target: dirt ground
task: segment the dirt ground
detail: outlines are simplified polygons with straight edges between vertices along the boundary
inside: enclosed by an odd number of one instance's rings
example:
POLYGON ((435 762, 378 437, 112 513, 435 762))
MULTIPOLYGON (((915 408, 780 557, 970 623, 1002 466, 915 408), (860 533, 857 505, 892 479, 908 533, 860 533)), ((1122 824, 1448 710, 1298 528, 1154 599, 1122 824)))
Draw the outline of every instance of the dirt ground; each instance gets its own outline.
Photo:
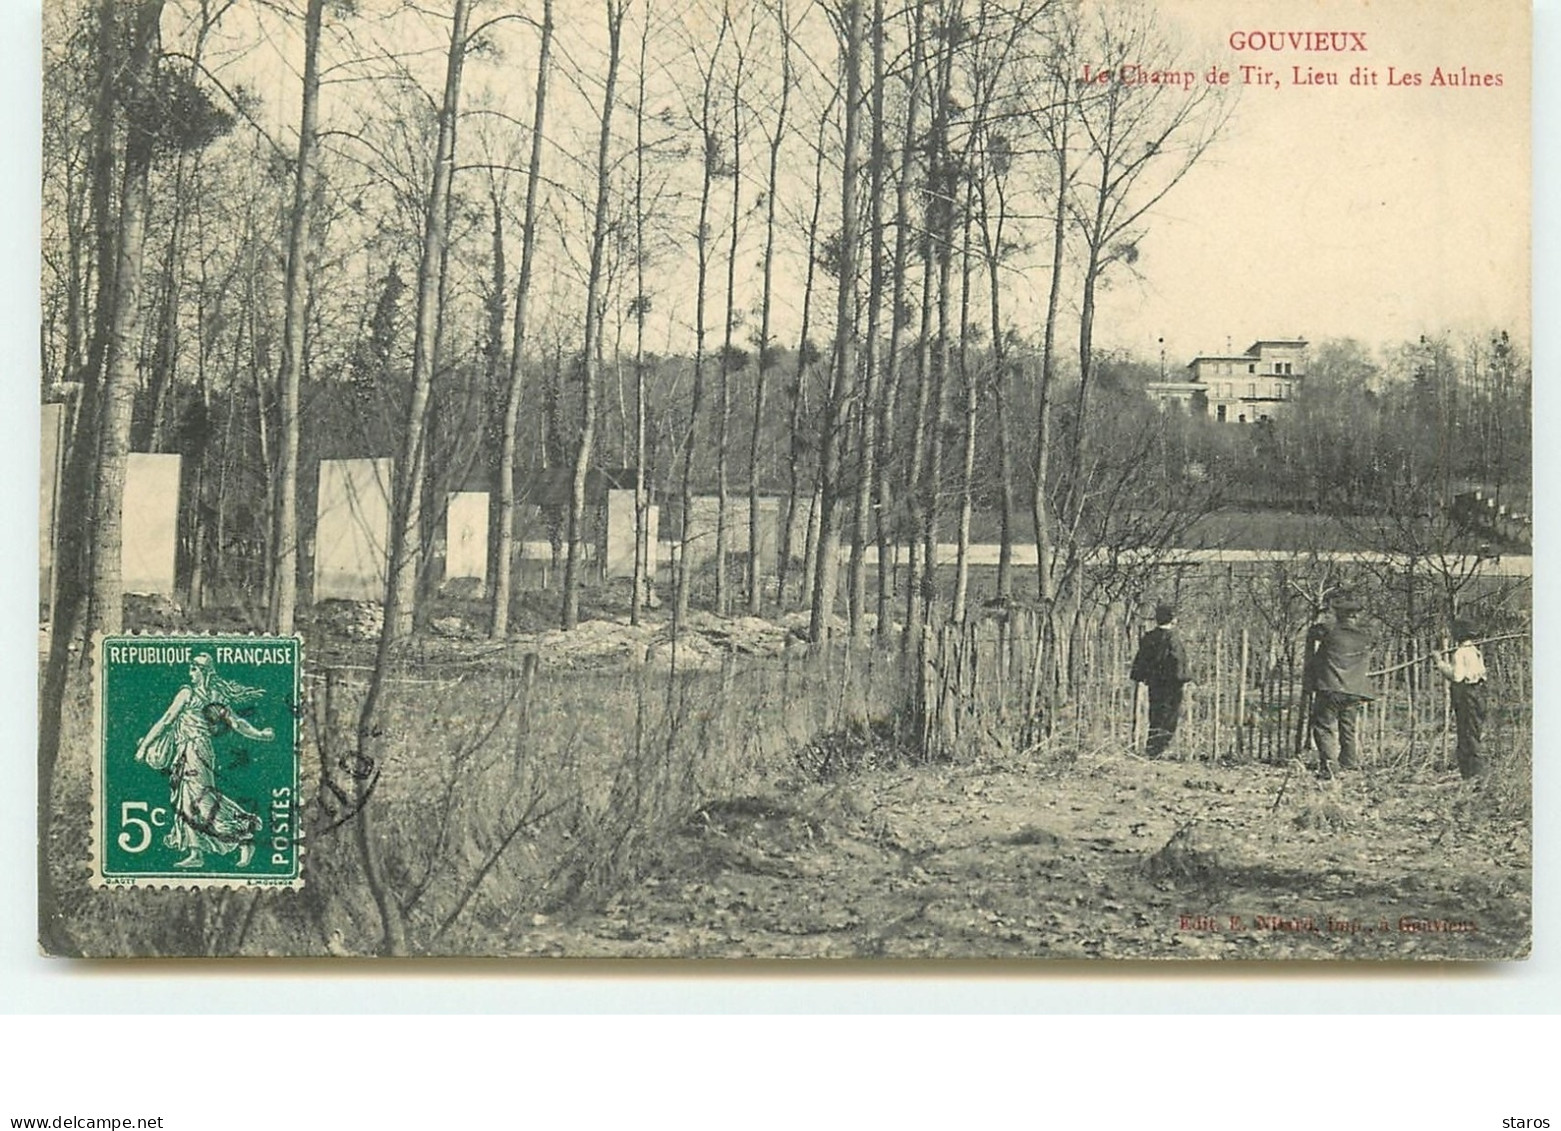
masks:
POLYGON ((1531 918, 1529 829, 1499 788, 1476 791, 1449 774, 1357 772, 1324 784, 1298 768, 1155 762, 1114 750, 1072 763, 895 767, 708 805, 666 847, 658 868, 599 910, 537 914, 513 942, 514 954, 635 957, 1363 959, 1502 959, 1527 955, 1531 918))

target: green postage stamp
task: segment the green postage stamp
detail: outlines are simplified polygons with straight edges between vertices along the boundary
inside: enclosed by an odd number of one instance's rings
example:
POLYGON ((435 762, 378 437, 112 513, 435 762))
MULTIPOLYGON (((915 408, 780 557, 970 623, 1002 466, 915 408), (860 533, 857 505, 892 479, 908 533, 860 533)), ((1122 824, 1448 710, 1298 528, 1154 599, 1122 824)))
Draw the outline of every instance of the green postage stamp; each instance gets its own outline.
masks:
POLYGON ((300 887, 298 727, 302 646, 296 637, 135 635, 102 637, 97 643, 98 699, 96 706, 94 884, 109 887, 300 887))

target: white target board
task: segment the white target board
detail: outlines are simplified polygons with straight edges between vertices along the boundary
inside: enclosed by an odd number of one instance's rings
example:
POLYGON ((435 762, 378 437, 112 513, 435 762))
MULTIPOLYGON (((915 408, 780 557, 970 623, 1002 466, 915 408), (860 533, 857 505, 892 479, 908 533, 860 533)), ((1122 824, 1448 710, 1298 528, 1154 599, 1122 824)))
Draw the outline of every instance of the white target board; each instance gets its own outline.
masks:
MULTIPOLYGON (((632 578, 635 558, 635 491, 627 489, 612 489, 607 492, 607 516, 605 538, 604 570, 606 578, 632 578)), ((655 506, 649 506, 646 515, 646 526, 648 547, 647 576, 654 579, 659 519, 659 509, 655 506)))
POLYGON ((384 600, 388 560, 393 460, 388 458, 372 459, 322 460, 320 466, 314 563, 314 599, 384 600))
POLYGON ((444 575, 447 581, 459 578, 474 578, 485 583, 488 560, 489 496, 488 492, 458 492, 448 495, 446 518, 446 549, 444 575))
POLYGON ((128 594, 174 596, 181 456, 174 454, 130 453, 128 457, 123 502, 121 561, 123 591, 128 594))

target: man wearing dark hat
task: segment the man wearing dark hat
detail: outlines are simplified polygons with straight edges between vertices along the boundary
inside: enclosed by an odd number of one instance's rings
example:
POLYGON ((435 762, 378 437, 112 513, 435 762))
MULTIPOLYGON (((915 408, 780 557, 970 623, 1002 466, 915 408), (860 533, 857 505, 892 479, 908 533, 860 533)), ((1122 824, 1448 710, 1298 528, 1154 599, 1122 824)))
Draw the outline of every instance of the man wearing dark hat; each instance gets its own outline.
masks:
POLYGON ((1155 608, 1156 627, 1143 634, 1130 671, 1130 678, 1148 688, 1148 732, 1146 757, 1159 758, 1172 741, 1178 724, 1184 684, 1192 680, 1184 646, 1176 630, 1173 606, 1160 602, 1155 608))
POLYGON ((1316 646, 1309 657, 1303 675, 1303 690, 1311 694, 1310 734, 1318 755, 1318 777, 1333 777, 1335 756, 1338 769, 1346 770, 1358 767, 1356 728, 1359 706, 1373 698, 1367 670, 1372 641, 1356 622, 1363 605, 1351 595, 1341 594, 1331 602, 1335 622, 1316 635, 1316 646))
POLYGON ((1449 682, 1451 702, 1457 732, 1456 753, 1460 772, 1465 780, 1483 779, 1488 767, 1481 750, 1485 706, 1485 663, 1476 642, 1477 632, 1471 622, 1460 620, 1453 625, 1453 636, 1456 647, 1448 656, 1432 656, 1433 665, 1441 676, 1449 682))

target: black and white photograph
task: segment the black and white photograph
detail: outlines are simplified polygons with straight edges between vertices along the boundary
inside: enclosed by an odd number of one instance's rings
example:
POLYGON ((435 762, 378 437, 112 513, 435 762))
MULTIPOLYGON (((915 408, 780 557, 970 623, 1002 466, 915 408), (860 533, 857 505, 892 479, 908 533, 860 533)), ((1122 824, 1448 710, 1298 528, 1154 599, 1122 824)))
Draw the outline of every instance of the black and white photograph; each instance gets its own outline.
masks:
POLYGON ((1531 12, 1526 0, 54 0, 42 11, 37 943, 60 958, 794 959, 1049 962, 1487 963, 1527 959, 1533 932, 1534 487, 1531 256, 1531 12))

